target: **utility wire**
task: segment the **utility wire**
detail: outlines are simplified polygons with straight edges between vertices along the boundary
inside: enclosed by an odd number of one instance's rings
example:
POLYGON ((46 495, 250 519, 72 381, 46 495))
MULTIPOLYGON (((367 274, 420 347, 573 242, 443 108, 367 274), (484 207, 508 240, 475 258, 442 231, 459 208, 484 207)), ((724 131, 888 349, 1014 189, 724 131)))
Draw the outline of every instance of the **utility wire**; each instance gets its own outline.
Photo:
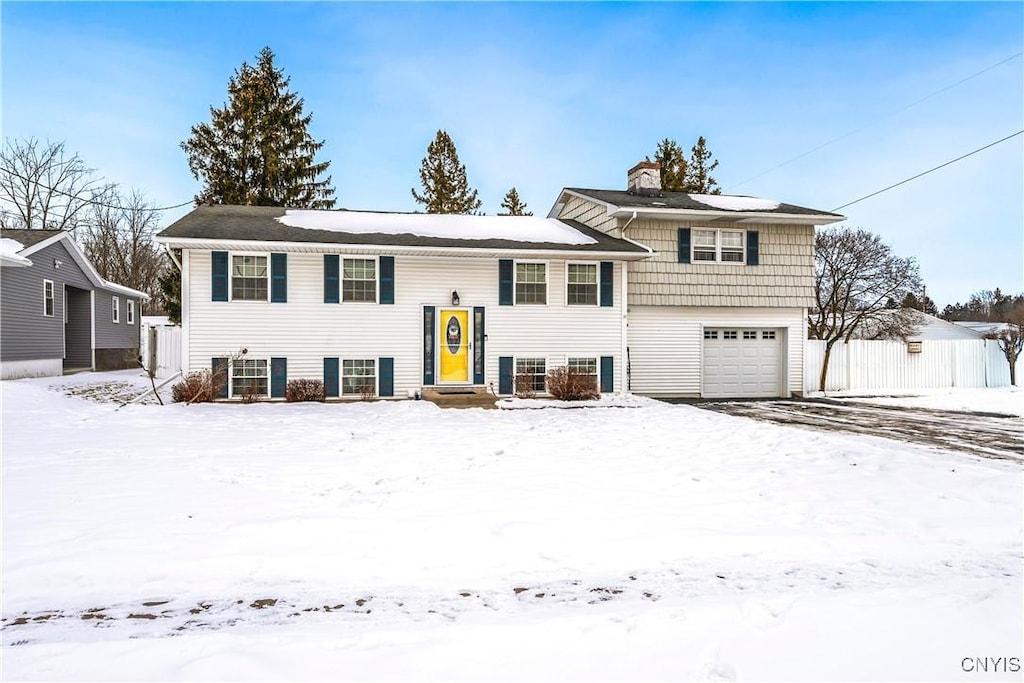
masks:
MULTIPOLYGON (((16 172, 9 170, 4 170, 3 172, 26 182, 31 183, 40 188, 69 198, 78 200, 84 203, 111 209, 120 210, 133 210, 139 207, 128 207, 112 204, 94 199, 86 199, 81 197, 44 184, 24 176, 16 172)), ((154 212, 180 208, 194 203, 192 199, 191 200, 170 206, 148 208, 150 207, 143 207, 145 210, 154 212)))
POLYGON ((980 152, 1024 133, 1024 128, 999 140, 995 141, 961 156, 935 167, 865 196, 830 210, 834 212, 860 202, 911 181, 980 152))
POLYGON ((927 100, 951 89, 976 77, 1021 56, 1024 52, 1019 52, 958 81, 929 94, 899 109, 893 111, 874 121, 836 137, 810 150, 798 155, 728 188, 727 192, 761 177, 793 162, 803 158, 828 146, 878 124, 885 119, 890 118, 927 100))

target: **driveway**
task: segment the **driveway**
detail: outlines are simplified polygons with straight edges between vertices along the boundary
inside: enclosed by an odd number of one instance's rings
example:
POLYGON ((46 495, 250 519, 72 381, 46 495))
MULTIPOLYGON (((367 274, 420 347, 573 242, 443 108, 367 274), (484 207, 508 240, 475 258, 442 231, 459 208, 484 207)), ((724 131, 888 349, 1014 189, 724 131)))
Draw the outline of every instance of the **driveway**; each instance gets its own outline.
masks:
POLYGON ((684 401, 700 408, 756 419, 823 431, 837 431, 876 436, 998 459, 1024 460, 1024 427, 1020 418, 989 413, 971 413, 915 408, 886 406, 821 399, 792 399, 787 400, 729 401, 684 401))

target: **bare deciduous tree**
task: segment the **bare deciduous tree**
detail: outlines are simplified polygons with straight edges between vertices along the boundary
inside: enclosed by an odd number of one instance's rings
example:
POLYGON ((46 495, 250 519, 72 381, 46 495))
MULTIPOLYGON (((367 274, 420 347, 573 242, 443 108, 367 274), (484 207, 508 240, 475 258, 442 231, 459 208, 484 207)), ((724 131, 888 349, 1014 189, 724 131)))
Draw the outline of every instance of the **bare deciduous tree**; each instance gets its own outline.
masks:
POLYGON ((912 258, 900 258, 892 254, 890 248, 876 235, 865 230, 839 227, 822 230, 817 234, 815 245, 815 286, 816 308, 808 314, 808 337, 826 341, 824 358, 819 380, 819 390, 825 390, 829 357, 836 342, 849 340, 859 328, 869 329, 875 338, 904 338, 915 331, 915 318, 912 311, 886 310, 889 299, 900 300, 908 293, 920 291, 921 281, 916 260, 912 258))
POLYGON ((48 142, 43 144, 33 137, 27 140, 5 139, 0 156, 0 226, 7 228, 24 228, 73 230, 81 224, 90 200, 106 189, 78 155, 67 153, 63 142, 48 142))
POLYGON ((1011 386, 1016 386, 1016 362, 1024 347, 1024 303, 1020 303, 1005 316, 1005 325, 1000 331, 991 333, 985 337, 996 340, 1007 361, 1009 366, 1011 386))

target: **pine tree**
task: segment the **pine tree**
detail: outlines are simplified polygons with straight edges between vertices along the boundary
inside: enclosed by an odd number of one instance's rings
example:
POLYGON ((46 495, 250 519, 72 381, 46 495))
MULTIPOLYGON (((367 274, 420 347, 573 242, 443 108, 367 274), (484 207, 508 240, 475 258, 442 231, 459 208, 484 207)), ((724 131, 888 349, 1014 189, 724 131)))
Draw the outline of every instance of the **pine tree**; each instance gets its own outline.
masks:
POLYGON ((701 136, 691 150, 691 156, 687 166, 685 191, 690 193, 703 194, 721 194, 721 190, 717 185, 717 181, 710 175, 717 167, 719 163, 717 160, 712 161, 712 153, 707 149, 705 137, 701 136))
POLYGON ((501 208, 507 211, 503 213, 501 212, 497 215, 514 216, 533 216, 532 212, 526 210, 527 207, 525 203, 521 201, 516 188, 512 187, 506 194, 501 203, 501 208))
POLYGON ((427 213, 444 214, 474 214, 480 208, 481 202, 477 197, 477 191, 469 188, 465 166, 459 162, 458 154, 454 143, 445 131, 439 129, 434 140, 428 145, 427 154, 422 161, 419 172, 424 194, 419 194, 415 189, 411 190, 415 200, 426 207, 427 213))
POLYGON ((197 204, 208 202, 229 204, 328 209, 335 205, 335 190, 330 185, 331 177, 322 178, 331 162, 316 162, 314 156, 325 144, 313 139, 307 131, 313 115, 303 113, 304 100, 289 90, 290 78, 273 65, 274 54, 269 47, 264 47, 255 66, 244 63, 229 80, 228 89, 229 100, 221 109, 210 107, 211 121, 192 126, 190 138, 181 143, 194 177, 204 185, 196 200, 197 204))
POLYGON ((669 191, 685 191, 687 169, 688 163, 683 150, 676 141, 665 138, 658 145, 653 159, 661 165, 660 176, 662 189, 669 191))

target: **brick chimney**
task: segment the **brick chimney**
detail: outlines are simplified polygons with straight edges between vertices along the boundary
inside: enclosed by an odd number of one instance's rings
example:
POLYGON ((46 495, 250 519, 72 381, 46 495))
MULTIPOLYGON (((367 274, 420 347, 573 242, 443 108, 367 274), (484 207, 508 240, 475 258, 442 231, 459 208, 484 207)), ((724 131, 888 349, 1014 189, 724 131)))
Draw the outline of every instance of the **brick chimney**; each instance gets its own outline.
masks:
POLYGON ((641 161, 628 171, 627 191, 632 194, 644 196, 657 196, 661 193, 660 166, 657 162, 641 161))

